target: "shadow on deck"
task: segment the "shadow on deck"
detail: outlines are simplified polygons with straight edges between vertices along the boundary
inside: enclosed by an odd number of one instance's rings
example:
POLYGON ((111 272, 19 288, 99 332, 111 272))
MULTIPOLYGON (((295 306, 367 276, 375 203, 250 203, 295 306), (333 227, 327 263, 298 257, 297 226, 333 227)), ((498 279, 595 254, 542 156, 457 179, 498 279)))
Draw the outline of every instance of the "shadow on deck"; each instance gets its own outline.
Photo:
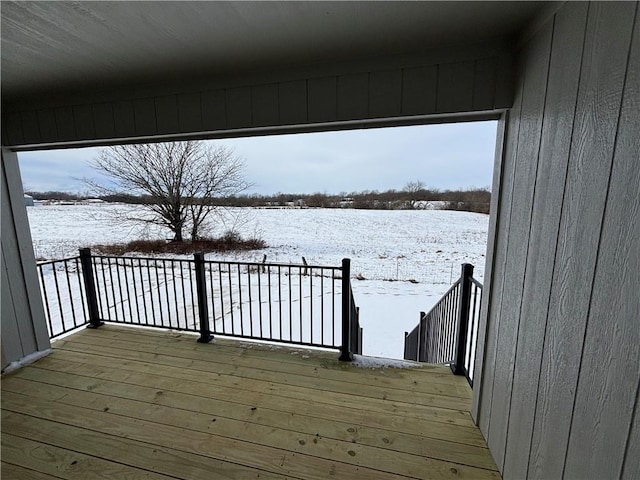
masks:
POLYGON ((336 361, 336 353, 218 339, 215 344, 197 344, 194 335, 153 331, 108 325, 96 330, 83 330, 55 342, 51 355, 2 378, 2 478, 169 478, 192 479, 233 478, 374 479, 393 478, 500 478, 482 435, 469 416, 471 391, 465 378, 452 375, 449 367, 422 365, 412 368, 370 368, 336 361))

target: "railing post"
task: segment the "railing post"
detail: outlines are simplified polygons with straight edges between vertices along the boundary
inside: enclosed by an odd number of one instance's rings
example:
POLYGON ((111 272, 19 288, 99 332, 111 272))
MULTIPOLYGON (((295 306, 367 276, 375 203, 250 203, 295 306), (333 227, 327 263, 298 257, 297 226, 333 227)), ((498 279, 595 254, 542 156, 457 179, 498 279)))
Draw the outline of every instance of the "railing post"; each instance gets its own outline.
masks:
POLYGON ((351 298, 350 275, 350 259, 346 258, 342 260, 342 340, 341 353, 339 359, 341 361, 353 361, 353 354, 350 349, 351 345, 351 298))
POLYGON ((465 375, 466 373, 464 365, 466 353, 466 347, 468 335, 469 316, 471 292, 471 280, 474 268, 472 264, 462 263, 460 283, 460 299, 459 304, 455 362, 450 366, 455 375, 465 375))
POLYGON ((197 294, 198 309, 200 337, 197 341, 200 343, 208 343, 214 338, 209 329, 208 310, 208 304, 206 290, 206 282, 204 256, 204 253, 195 253, 194 256, 195 274, 197 294))
POLYGON ((427 330, 426 313, 421 310, 420 314, 418 326, 419 330, 418 329, 416 352, 416 361, 421 362, 426 362, 428 349, 427 346, 427 337, 428 333, 427 330))
POLYGON ((80 259, 82 270, 83 281, 87 298, 87 303, 89 315, 89 323, 86 328, 97 328, 105 324, 100 318, 98 307, 98 303, 95 282, 93 271, 93 266, 91 252, 89 248, 82 248, 80 251, 80 259))

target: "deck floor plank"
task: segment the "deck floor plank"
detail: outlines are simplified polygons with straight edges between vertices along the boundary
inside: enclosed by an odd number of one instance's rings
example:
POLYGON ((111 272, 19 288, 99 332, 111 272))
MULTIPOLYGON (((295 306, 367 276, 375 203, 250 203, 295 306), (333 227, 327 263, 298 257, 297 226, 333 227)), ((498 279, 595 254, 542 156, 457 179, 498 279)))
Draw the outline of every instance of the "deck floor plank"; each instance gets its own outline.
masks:
POLYGON ((344 478, 500 478, 482 436, 469 417, 470 389, 445 367, 428 365, 415 368, 364 368, 338 362, 335 353, 297 347, 291 348, 218 339, 214 345, 196 343, 193 335, 108 325, 97 330, 82 330, 54 343, 54 350, 49 356, 2 378, 3 478, 97 478, 91 471, 116 472, 110 478, 328 478, 339 475, 344 478))

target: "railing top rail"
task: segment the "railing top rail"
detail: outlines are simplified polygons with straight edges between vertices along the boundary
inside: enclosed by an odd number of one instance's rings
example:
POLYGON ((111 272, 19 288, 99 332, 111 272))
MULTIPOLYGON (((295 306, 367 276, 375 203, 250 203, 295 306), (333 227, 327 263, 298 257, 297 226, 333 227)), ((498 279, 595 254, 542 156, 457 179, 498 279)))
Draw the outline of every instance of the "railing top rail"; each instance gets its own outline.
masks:
POLYGON ((209 263, 224 264, 248 266, 281 267, 296 267, 312 269, 325 269, 342 270, 342 266, 335 266, 319 265, 296 263, 274 263, 264 262, 266 263, 258 262, 240 262, 221 260, 205 260, 205 263, 209 263))
MULTIPOLYGON (((263 267, 295 267, 313 269, 342 270, 341 266, 318 265, 298 263, 254 262, 246 262, 209 259, 203 261, 206 264, 218 264, 263 267)), ((92 258, 101 259, 118 259, 151 261, 184 262, 194 262, 193 258, 157 257, 122 256, 109 255, 92 255, 92 258)))
POLYGON ((476 279, 472 277, 470 279, 473 284, 474 284, 481 289, 483 288, 483 284, 476 279))
POLYGON ((36 266, 42 266, 51 264, 56 263, 69 261, 78 259, 81 257, 77 256, 73 256, 75 257, 68 257, 60 259, 56 259, 39 262, 37 262, 36 266))
POLYGON ((458 287, 460 283, 460 279, 457 280, 457 281, 453 283, 449 289, 444 293, 440 299, 425 315, 425 316, 429 316, 433 310, 434 311, 437 308, 439 304, 443 302, 446 298, 454 289, 458 287))

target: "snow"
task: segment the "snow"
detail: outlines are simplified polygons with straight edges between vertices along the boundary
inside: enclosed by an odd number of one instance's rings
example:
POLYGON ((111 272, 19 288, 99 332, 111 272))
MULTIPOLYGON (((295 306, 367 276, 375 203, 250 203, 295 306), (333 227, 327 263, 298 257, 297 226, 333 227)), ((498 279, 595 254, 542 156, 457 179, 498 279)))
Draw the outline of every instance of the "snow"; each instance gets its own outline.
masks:
MULTIPOLYGON (((475 267, 474 277, 482 282, 484 270, 488 216, 466 212, 431 210, 382 211, 342 209, 241 209, 229 209, 232 215, 210 227, 212 235, 218 235, 233 227, 244 237, 257 236, 265 240, 269 247, 257 251, 207 255, 207 259, 246 262, 261 262, 266 253, 268 263, 302 263, 303 256, 309 264, 340 266, 342 258, 351 258, 352 287, 356 304, 360 307, 360 322, 363 329, 363 353, 378 357, 403 358, 404 332, 413 329, 418 322, 420 311, 428 311, 459 276, 461 263, 472 263, 475 267)), ((138 238, 170 238, 168 231, 155 227, 143 231, 119 219, 136 211, 137 206, 114 204, 86 204, 82 205, 47 205, 37 209, 28 209, 35 254, 39 260, 76 256, 79 248, 106 243, 126 242, 138 238)), ((254 312, 265 306, 268 295, 266 277, 254 271, 251 288, 254 312), (261 276, 263 286, 258 290, 257 276, 261 276)), ((312 285, 314 295, 319 294, 318 277, 310 276, 302 280, 293 274, 290 283, 294 290, 303 286, 303 298, 309 298, 312 285)), ((164 284, 160 285, 152 278, 147 287, 151 290, 168 292, 162 300, 168 304, 179 301, 164 284)), ((233 326, 228 317, 231 310, 225 310, 224 328, 241 328, 236 314, 233 326)), ((285 328, 277 334, 308 335, 293 327, 285 328)), ((117 304, 110 307, 127 312, 129 305, 117 304)), ((320 304, 314 300, 307 308, 317 311, 320 304)), ((194 324, 194 318, 185 318, 180 321, 194 324)), ((278 309, 271 313, 273 319, 278 317, 278 309)), ((234 276, 231 288, 238 286, 234 276)))
POLYGON ((391 368, 414 368, 420 365, 419 363, 409 361, 392 359, 390 358, 382 358, 370 356, 354 355, 353 365, 357 367, 370 369, 391 368))
POLYGON ((7 374, 17 370, 36 361, 41 358, 49 354, 53 350, 49 349, 45 349, 47 350, 38 351, 30 354, 17 361, 13 361, 2 370, 2 374, 7 374))

